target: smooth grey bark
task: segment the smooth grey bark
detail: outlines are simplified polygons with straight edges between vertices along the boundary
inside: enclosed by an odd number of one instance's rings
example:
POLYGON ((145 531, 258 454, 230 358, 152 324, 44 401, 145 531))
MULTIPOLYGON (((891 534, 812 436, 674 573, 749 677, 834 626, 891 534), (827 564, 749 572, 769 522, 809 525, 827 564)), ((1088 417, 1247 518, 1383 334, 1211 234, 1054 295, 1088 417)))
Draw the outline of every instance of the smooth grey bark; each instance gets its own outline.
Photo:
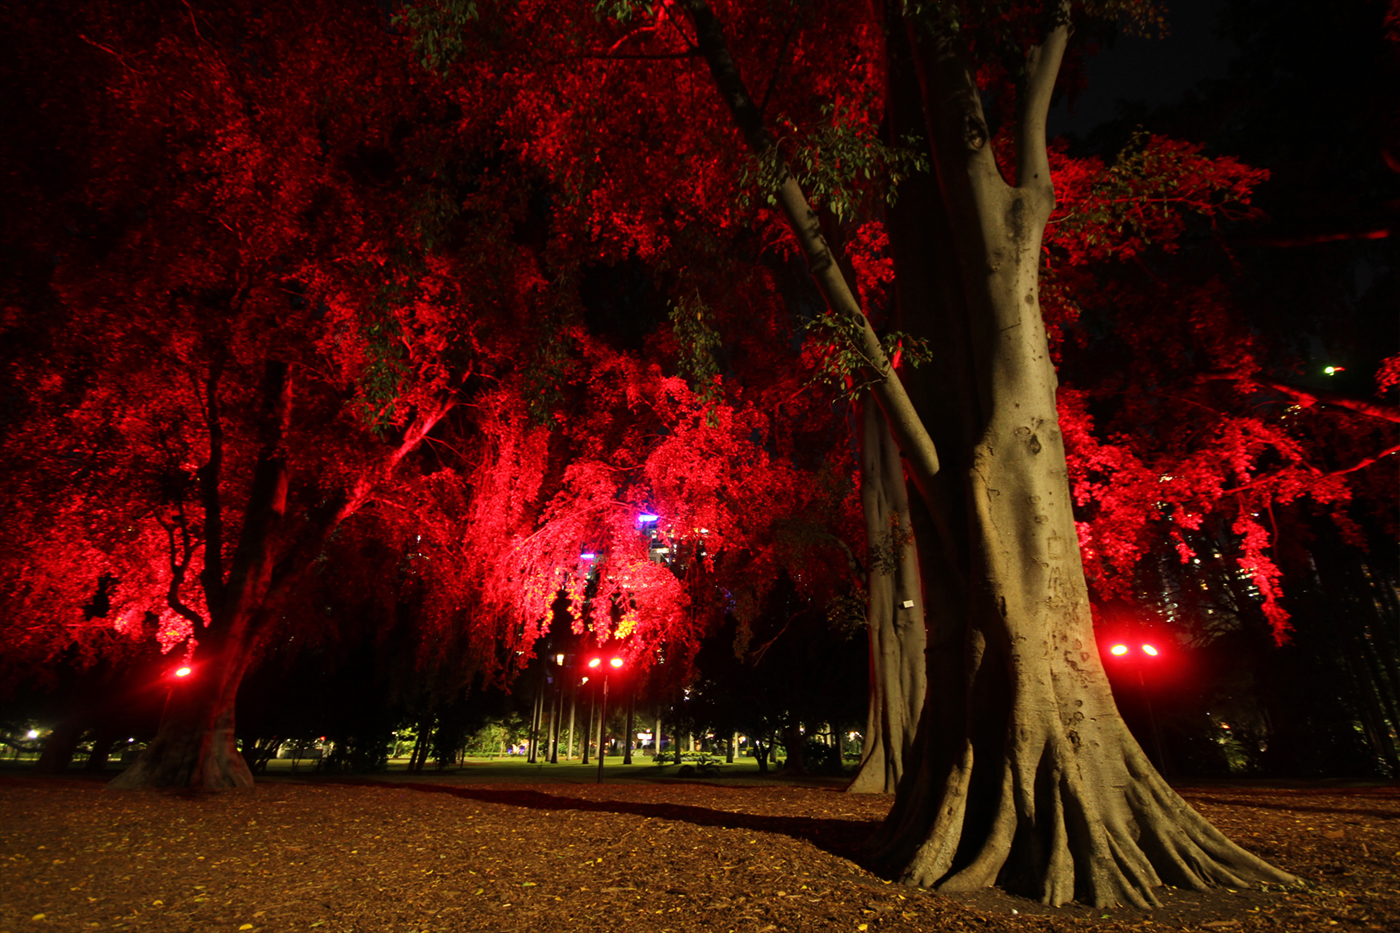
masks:
MULTIPOLYGON (((891 4, 886 30, 891 75, 909 80, 899 61, 911 62, 955 253, 963 297, 962 308, 934 308, 951 339, 935 344, 942 365, 971 374, 971 389, 933 415, 937 436, 891 392, 888 363, 871 354, 882 403, 939 540, 919 542, 921 552, 940 553, 946 566, 923 580, 929 604, 928 697, 912 756, 872 855, 904 883, 962 892, 1001 883, 1053 905, 1076 899, 1097 905, 1156 906, 1154 889, 1165 883, 1194 888, 1296 880, 1231 843, 1185 803, 1154 770, 1117 713, 1094 641, 1055 402, 1056 378, 1037 301, 1041 237, 1055 202, 1045 142, 1045 114, 1068 35, 1068 3, 1053 5, 1042 43, 1027 53, 1015 127, 1014 179, 1002 178, 961 31, 936 22, 917 25, 901 19, 902 5, 891 4), (956 483, 934 484, 940 458, 949 462, 956 483)), ((723 32, 704 0, 686 0, 702 54, 750 148, 763 153, 772 142, 725 46, 723 32)), ((849 288, 828 282, 838 271, 796 182, 789 174, 776 196, 835 315, 853 314, 849 288)))
POLYGON ((868 593, 867 614, 870 660, 869 705, 860 766, 847 791, 858 793, 894 793, 913 744, 926 693, 924 610, 912 521, 899 449, 877 407, 868 398, 862 406, 861 465, 861 498, 868 545, 867 566, 868 593))

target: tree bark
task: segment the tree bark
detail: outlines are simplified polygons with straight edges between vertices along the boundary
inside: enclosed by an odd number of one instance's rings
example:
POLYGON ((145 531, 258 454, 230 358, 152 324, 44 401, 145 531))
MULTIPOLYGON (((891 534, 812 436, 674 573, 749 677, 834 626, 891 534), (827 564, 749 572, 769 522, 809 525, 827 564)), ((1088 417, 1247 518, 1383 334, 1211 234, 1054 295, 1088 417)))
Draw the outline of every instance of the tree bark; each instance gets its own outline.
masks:
MULTIPOLYGON (((1028 52, 1018 98, 1012 181, 1001 176, 961 29, 935 17, 918 25, 902 20, 903 5, 891 4, 885 30, 892 80, 911 80, 896 64, 912 62, 918 86, 899 90, 920 101, 942 198, 953 235, 963 300, 960 309, 901 307, 904 320, 923 315, 948 338, 934 343, 949 371, 970 373, 971 386, 912 417, 890 384, 888 364, 877 361, 877 391, 939 540, 919 539, 920 554, 940 553, 945 566, 922 579, 930 607, 926 706, 894 807, 871 848, 875 860, 905 883, 960 892, 1000 884, 1054 905, 1075 899, 1098 905, 1156 906, 1153 889, 1164 883, 1193 888, 1295 880, 1229 842, 1186 804, 1154 770, 1118 715, 1096 650, 1055 404, 1056 380, 1036 294, 1043 230, 1055 203, 1045 142, 1045 116, 1068 34, 1068 3, 1051 5, 1042 42, 1028 52), (935 485, 941 458, 957 484, 935 485)), ((702 54, 749 147, 762 153, 770 141, 705 0, 687 0, 702 54)), ((794 179, 789 176, 776 196, 834 313, 848 315, 849 288, 829 282, 835 268, 794 179)))
POLYGON ((912 747, 925 696, 925 626, 914 533, 899 450, 877 407, 868 398, 862 406, 861 496, 869 553, 867 559, 868 589, 867 619, 870 657, 869 704, 861 763, 847 791, 859 793, 894 793, 903 772, 903 764, 912 747))

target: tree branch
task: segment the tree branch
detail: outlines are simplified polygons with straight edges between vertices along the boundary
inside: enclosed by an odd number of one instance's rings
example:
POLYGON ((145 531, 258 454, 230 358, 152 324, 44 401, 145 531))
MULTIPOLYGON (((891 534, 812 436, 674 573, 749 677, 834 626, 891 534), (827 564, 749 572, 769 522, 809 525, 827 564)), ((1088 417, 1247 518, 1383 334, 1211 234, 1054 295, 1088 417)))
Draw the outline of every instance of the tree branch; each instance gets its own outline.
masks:
MULTIPOLYGON (((1323 472, 1310 467, 1314 479, 1322 479, 1340 476, 1361 470, 1387 457, 1400 453, 1400 445, 1395 445, 1369 457, 1364 458, 1351 466, 1328 472, 1323 472)), ((1281 470, 1254 479, 1239 486, 1221 491, 1221 495, 1234 495, 1264 485, 1281 477, 1286 472, 1281 470)))
POLYGON ((1051 28, 1040 44, 1031 48, 1026 57, 1026 78, 1019 103, 1020 112, 1016 127, 1016 187, 1049 190, 1053 199, 1053 187, 1048 159, 1046 125, 1052 94, 1071 30, 1068 0, 1062 0, 1056 6, 1051 28))
MULTIPOLYGON (((876 382, 871 386, 908 460, 917 486, 926 499, 932 495, 932 480, 940 468, 936 448, 854 296, 820 230, 820 222, 790 171, 783 165, 781 186, 774 195, 805 255, 809 269, 834 315, 854 322, 859 329, 859 349, 874 363, 876 382)), ((705 0, 682 0, 696 30, 699 47, 706 60, 717 87, 753 154, 761 156, 769 151, 774 142, 764 125, 761 113, 749 95, 735 63, 728 50, 720 24, 705 0)))
POLYGON ((1242 377, 1227 373, 1208 373, 1197 377, 1202 381, 1224 381, 1247 382, 1257 386, 1272 389, 1291 398, 1303 407, 1310 408, 1320 404, 1349 410, 1375 418, 1400 423, 1400 408, 1322 389, 1314 389, 1278 381, 1265 377, 1242 377))

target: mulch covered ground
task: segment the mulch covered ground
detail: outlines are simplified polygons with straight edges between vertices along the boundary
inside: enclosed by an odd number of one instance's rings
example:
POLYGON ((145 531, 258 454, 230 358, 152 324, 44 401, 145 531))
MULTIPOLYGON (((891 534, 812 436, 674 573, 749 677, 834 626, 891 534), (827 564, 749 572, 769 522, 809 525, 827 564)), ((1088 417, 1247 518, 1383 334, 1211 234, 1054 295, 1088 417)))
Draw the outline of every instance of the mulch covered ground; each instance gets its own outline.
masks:
POLYGON ((890 797, 849 796, 834 789, 756 783, 740 787, 677 780, 602 784, 510 784, 266 781, 253 792, 195 795, 105 792, 97 781, 0 776, 0 931, 127 929, 145 931, 499 931, 643 930, 652 933, 1103 930, 1175 928, 1221 931, 1400 930, 1400 788, 1271 789, 1225 785, 1185 789, 1185 796, 1228 834, 1306 880, 1307 888, 1278 894, 1165 892, 1162 911, 1049 909, 992 892, 964 903, 883 881, 848 857, 890 805, 890 797))

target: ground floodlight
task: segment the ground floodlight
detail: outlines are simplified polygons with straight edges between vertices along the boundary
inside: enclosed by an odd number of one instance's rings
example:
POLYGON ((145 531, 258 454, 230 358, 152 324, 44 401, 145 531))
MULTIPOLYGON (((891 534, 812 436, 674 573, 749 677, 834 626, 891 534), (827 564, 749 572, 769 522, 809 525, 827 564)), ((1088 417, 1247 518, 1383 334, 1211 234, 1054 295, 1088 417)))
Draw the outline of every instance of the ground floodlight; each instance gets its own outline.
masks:
POLYGON ((1142 650, 1144 654, 1155 657, 1159 655, 1158 649, 1154 646, 1150 644, 1142 644, 1142 650))
POLYGON ((588 662, 588 668, 597 668, 601 663, 601 659, 595 657, 588 662))
POLYGON ((610 665, 614 668, 620 668, 624 665, 624 660, 620 657, 615 657, 609 660, 610 665))
POLYGON ((1122 656, 1126 654, 1128 650, 1127 646, 1124 644, 1115 644, 1110 648, 1110 652, 1115 656, 1122 656))
POLYGON ((188 666, 183 666, 174 671, 174 676, 182 678, 188 676, 192 673, 192 669, 188 666))

